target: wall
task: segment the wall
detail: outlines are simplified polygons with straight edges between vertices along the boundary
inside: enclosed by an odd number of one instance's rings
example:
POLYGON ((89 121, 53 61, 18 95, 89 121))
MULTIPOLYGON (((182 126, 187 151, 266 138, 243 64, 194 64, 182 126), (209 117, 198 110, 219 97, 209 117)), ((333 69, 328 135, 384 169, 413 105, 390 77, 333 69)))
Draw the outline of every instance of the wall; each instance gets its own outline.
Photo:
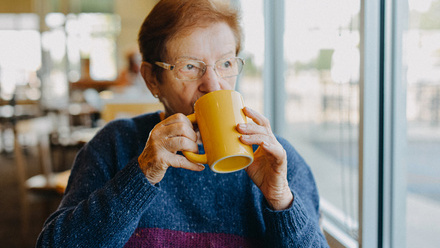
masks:
POLYGON ((118 46, 118 55, 120 63, 119 66, 120 68, 126 66, 125 55, 127 52, 138 48, 137 41, 137 36, 141 25, 143 21, 147 15, 158 1, 159 0, 130 0, 128 5, 127 0, 115 0, 114 4, 115 8, 114 13, 121 17, 121 32, 117 40, 118 46))
POLYGON ((1 0, 0 9, 0 13, 29 13, 33 12, 33 0, 1 0))

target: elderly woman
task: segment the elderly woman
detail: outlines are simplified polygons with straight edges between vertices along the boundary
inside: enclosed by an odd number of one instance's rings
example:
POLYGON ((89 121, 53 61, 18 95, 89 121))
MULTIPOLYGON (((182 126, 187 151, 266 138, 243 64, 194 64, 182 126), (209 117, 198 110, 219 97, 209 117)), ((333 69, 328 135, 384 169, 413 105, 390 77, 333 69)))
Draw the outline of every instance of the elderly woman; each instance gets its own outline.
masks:
POLYGON ((146 18, 139 33, 139 44, 143 59, 141 73, 151 93, 163 103, 165 111, 114 121, 105 126, 77 155, 64 197, 57 211, 47 219, 36 246, 43 247, 275 247, 327 247, 326 241, 319 227, 319 199, 313 176, 309 168, 295 150, 286 140, 274 136, 266 118, 250 108, 242 109, 246 116, 252 119, 252 123, 238 125, 237 129, 242 135, 240 139, 243 143, 260 147, 255 152, 254 162, 245 170, 226 174, 217 174, 200 164, 192 163, 181 155, 181 151, 197 152, 202 150, 197 133, 185 115, 191 114, 196 100, 209 92, 235 88, 237 75, 241 70, 244 61, 236 56, 241 48, 241 33, 237 11, 228 6, 211 0, 161 0, 146 18), (239 71, 219 70, 230 64, 238 65, 239 71))

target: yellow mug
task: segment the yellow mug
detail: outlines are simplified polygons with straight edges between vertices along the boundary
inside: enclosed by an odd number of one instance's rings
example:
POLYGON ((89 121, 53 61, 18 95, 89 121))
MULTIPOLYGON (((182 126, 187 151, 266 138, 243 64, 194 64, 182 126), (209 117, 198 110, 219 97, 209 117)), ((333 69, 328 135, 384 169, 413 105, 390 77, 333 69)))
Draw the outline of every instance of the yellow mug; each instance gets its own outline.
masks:
POLYGON ((188 160, 196 163, 209 164, 212 171, 219 173, 225 173, 234 172, 245 168, 253 162, 254 156, 252 146, 243 144, 239 139, 241 135, 236 129, 237 123, 246 123, 247 119, 242 110, 244 107, 244 102, 242 96, 238 92, 231 90, 219 90, 207 94, 198 99, 194 106, 194 114, 187 116, 193 124, 197 123, 205 151, 205 154, 197 154, 183 150, 183 153, 188 160))

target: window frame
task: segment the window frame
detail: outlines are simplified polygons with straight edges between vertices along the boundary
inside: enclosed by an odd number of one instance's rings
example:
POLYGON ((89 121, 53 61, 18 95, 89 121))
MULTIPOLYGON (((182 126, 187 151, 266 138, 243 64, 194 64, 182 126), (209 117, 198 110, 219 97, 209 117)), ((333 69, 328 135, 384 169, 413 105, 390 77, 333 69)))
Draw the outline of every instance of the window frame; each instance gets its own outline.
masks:
MULTIPOLYGON (((405 24, 402 20, 408 20, 407 1, 391 0, 361 0, 360 23, 361 38, 360 45, 361 58, 360 73, 360 106, 359 141, 359 221, 358 240, 356 240, 328 220, 323 220, 323 228, 329 242, 336 247, 405 247, 406 189, 406 166, 405 162, 406 136, 406 83, 403 76, 402 55, 402 41, 405 24)), ((264 0, 265 35, 264 108, 264 114, 270 120, 274 133, 283 135, 285 130, 284 105, 286 99, 284 87, 285 80, 284 75, 285 71, 283 42, 284 28, 284 0, 274 1, 264 0)))
POLYGON ((264 0, 264 23, 266 27, 265 30, 265 49, 264 54, 265 58, 264 62, 263 81, 264 114, 269 120, 274 133, 284 135, 285 121, 284 114, 286 109, 284 108, 286 97, 284 87, 285 80, 284 76, 285 72, 284 53, 284 0, 278 1, 272 1, 264 0))
POLYGON ((406 247, 406 193, 407 189, 406 178, 407 173, 406 168, 406 151, 407 147, 406 122, 406 77, 404 77, 403 54, 403 32, 407 28, 406 24, 403 20, 409 20, 408 13, 408 6, 407 1, 391 0, 381 1, 382 14, 381 21, 383 26, 381 35, 383 36, 382 47, 383 61, 383 84, 381 88, 383 92, 383 96, 381 110, 383 113, 383 122, 381 123, 383 131, 383 155, 381 158, 383 166, 379 169, 382 171, 382 184, 380 184, 381 208, 379 219, 379 223, 382 228, 382 236, 379 240, 378 247, 406 247))

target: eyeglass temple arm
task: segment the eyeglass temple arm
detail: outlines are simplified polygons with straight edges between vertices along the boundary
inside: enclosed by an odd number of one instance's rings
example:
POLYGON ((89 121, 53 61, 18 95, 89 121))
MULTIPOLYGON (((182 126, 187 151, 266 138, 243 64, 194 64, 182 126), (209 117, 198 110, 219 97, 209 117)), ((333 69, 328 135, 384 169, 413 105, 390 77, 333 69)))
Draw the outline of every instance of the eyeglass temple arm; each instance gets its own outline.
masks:
POLYGON ((172 65, 162 62, 155 62, 156 66, 157 64, 158 66, 168 70, 172 70, 176 67, 173 65, 172 65))

